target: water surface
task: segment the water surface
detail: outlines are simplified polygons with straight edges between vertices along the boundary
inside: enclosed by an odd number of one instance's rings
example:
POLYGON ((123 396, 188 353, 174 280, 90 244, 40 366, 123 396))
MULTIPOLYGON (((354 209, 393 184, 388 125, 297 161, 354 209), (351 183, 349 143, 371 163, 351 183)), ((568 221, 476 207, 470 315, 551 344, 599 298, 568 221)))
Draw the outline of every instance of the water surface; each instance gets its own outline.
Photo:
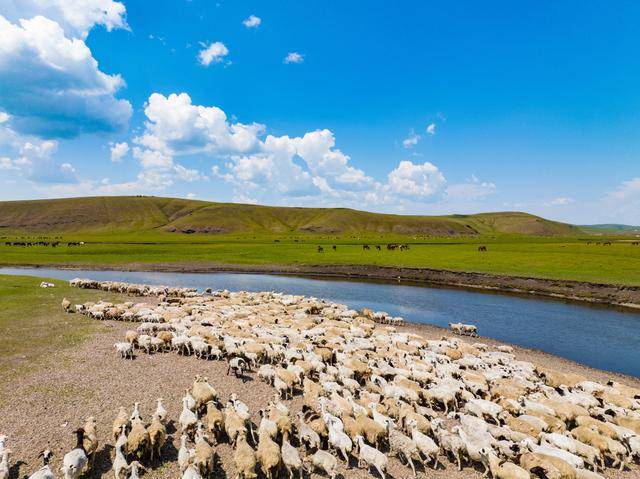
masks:
POLYGON ((450 321, 476 324, 481 335, 558 355, 597 368, 640 376, 640 313, 552 300, 456 289, 437 288, 414 285, 261 274, 229 273, 176 273, 65 270, 39 268, 0 268, 0 273, 30 275, 68 280, 75 277, 188 287, 256 291, 273 291, 318 297, 345 304, 354 309, 365 307, 382 310, 411 322, 431 324, 446 327, 450 321))

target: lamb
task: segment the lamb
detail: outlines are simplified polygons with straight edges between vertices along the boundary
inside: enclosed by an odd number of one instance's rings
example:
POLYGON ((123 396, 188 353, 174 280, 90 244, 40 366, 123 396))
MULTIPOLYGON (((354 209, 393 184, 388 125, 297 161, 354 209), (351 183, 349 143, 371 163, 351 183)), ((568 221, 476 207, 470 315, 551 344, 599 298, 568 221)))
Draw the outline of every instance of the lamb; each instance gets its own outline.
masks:
POLYGON ((132 344, 128 342, 117 342, 114 346, 116 350, 120 355, 124 359, 134 359, 134 355, 133 348, 132 344))
POLYGON ((84 429, 80 428, 73 432, 76 436, 76 446, 63 457, 63 465, 59 468, 63 474, 65 479, 78 479, 88 465, 88 460, 84 446, 84 429))
POLYGON ((444 426, 442 420, 438 419, 434 419, 432 422, 434 435, 438 440, 440 446, 450 458, 454 459, 458 466, 458 470, 462 470, 461 459, 465 448, 464 444, 459 436, 448 431, 444 426))
POLYGON ((246 431, 244 431, 238 436, 234 453, 234 462, 237 473, 237 479, 255 479, 257 476, 255 469, 257 461, 255 453, 252 447, 247 443, 246 436, 246 431))
POLYGON ((355 440, 358 445, 359 452, 358 457, 358 467, 363 467, 363 465, 372 466, 375 468, 382 479, 386 479, 386 471, 388 463, 387 457, 377 449, 366 444, 362 436, 358 435, 355 440))
POLYGON ((337 475, 337 461, 336 457, 331 454, 327 452, 322 450, 318 450, 311 457, 311 461, 313 469, 317 469, 321 470, 331 479, 336 479, 337 475))
POLYGON ((123 451, 123 445, 116 445, 115 450, 115 458, 112 465, 112 470, 114 471, 115 479, 122 479, 121 475, 123 471, 128 468, 128 464, 123 451))
POLYGON ((247 368, 246 361, 239 357, 234 357, 229 360, 227 374, 228 376, 232 371, 236 378, 244 378, 243 373, 247 368))
POLYGON ((465 405, 465 411, 480 418, 489 417, 494 420, 495 424, 500 424, 498 416, 504 410, 501 406, 493 402, 487 400, 474 398, 469 400, 465 405))
POLYGON ((127 469, 129 470, 129 478, 127 479, 139 479, 139 470, 142 471, 147 471, 147 469, 143 466, 139 462, 134 460, 129 465, 127 469))
POLYGON ((96 422, 94 417, 89 417, 86 421, 84 427, 84 431, 83 446, 86 454, 89 460, 89 467, 93 467, 98 446, 98 442, 96 428, 96 422))
POLYGON ((214 462, 214 451, 210 444, 208 443, 206 434, 205 434, 199 429, 196 434, 195 447, 195 454, 193 459, 193 463, 198 469, 200 473, 203 477, 208 477, 213 472, 214 462))
POLYGON ((64 311, 68 313, 71 312, 72 312, 71 306, 71 302, 65 297, 63 299, 61 304, 64 311))
POLYGON ((272 439, 276 438, 278 434, 278 428, 276 423, 268 418, 264 410, 261 409, 259 412, 261 419, 258 429, 258 436, 263 436, 261 435, 266 434, 272 439))
POLYGON ((297 429, 298 439, 301 445, 305 448, 305 452, 309 449, 318 449, 320 446, 320 436, 308 425, 304 422, 302 413, 298 413, 299 423, 297 429))
POLYGON ((118 440, 117 439, 123 431, 128 429, 130 424, 129 417, 124 407, 120 407, 119 412, 116 418, 113 423, 112 433, 114 440, 118 440))
POLYGON ((150 439, 150 461, 153 462, 154 458, 154 453, 157 458, 161 458, 161 450, 167 439, 167 432, 160 416, 156 411, 148 430, 150 439))
POLYGON ((231 444, 235 446, 237 439, 241 433, 246 433, 246 422, 239 416, 231 403, 229 403, 225 406, 224 413, 224 428, 231 444))
POLYGON ((221 436, 224 429, 224 416, 221 410, 217 407, 216 403, 212 400, 207 402, 205 415, 203 419, 203 422, 207 431, 213 434, 213 438, 217 441, 221 436))
POLYGON ((436 470, 438 466, 438 455, 440 451, 440 447, 428 436, 419 431, 417 423, 414 419, 409 419, 407 424, 411 432, 413 441, 416 445, 420 453, 425 457, 427 462, 433 461, 433 466, 436 470))
POLYGON ((259 437, 258 445, 256 455, 256 457, 260 464, 261 470, 267 479, 273 479, 275 473, 277 473, 277 469, 281 461, 281 454, 280 447, 266 434, 259 437))
POLYGON ((282 461, 289 475, 289 479, 293 479, 294 475, 294 471, 298 471, 300 479, 302 479, 303 474, 302 465, 302 461, 297 449, 290 444, 287 433, 285 434, 282 439, 281 453, 282 461))
POLYGON ((162 403, 162 398, 158 398, 157 401, 157 405, 156 409, 155 414, 163 425, 165 423, 167 415, 167 412, 165 408, 162 403))
POLYGON ((520 458, 520 466, 531 473, 534 470, 542 470, 548 479, 577 479, 576 469, 561 459, 553 456, 548 456, 543 454, 533 453, 525 453, 520 458))
POLYGON ((181 472, 183 475, 189 465, 190 459, 190 454, 189 450, 187 446, 187 440, 188 438, 186 434, 181 434, 181 445, 178 452, 178 464, 181 472))
POLYGON ((414 476, 418 476, 417 475, 413 459, 422 460, 417 446, 411 439, 394 427, 390 427, 389 432, 389 448, 391 452, 404 458, 406 462, 412 469, 414 476))
POLYGON ((188 433, 193 432, 197 423, 198 419, 196 414, 192 410, 188 408, 188 400, 185 396, 183 399, 183 409, 179 417, 179 422, 181 426, 183 433, 188 433))
POLYGON ((479 452, 483 458, 483 462, 485 462, 489 465, 489 469, 492 479, 530 479, 530 475, 528 471, 513 463, 509 462, 505 462, 501 463, 498 457, 489 449, 484 448, 479 452))
POLYGON ((217 400, 217 393, 213 387, 209 383, 207 378, 203 378, 197 375, 192 388, 191 394, 195 400, 196 405, 196 411, 200 412, 205 408, 208 401, 217 400))
POLYGON ((584 461, 576 455, 564 450, 548 446, 540 446, 536 444, 530 439, 525 439, 520 444, 535 453, 556 457, 566 462, 575 468, 584 468, 584 461))
MULTIPOLYGON (((39 453, 38 457, 43 457, 43 467, 38 470, 31 475, 28 479, 55 479, 52 471, 49 465, 50 460, 53 456, 53 454, 49 449, 45 449, 39 453)), ((0 472, 0 477, 2 474, 0 472)))
POLYGON ((329 443, 336 451, 341 453, 348 466, 349 460, 349 455, 353 447, 353 444, 350 438, 339 428, 338 422, 331 418, 327 424, 329 434, 328 435, 329 443))
POLYGON ((140 418, 136 418, 132 422, 131 430, 127 436, 126 449, 128 455, 139 459, 150 456, 151 446, 149 433, 140 418))

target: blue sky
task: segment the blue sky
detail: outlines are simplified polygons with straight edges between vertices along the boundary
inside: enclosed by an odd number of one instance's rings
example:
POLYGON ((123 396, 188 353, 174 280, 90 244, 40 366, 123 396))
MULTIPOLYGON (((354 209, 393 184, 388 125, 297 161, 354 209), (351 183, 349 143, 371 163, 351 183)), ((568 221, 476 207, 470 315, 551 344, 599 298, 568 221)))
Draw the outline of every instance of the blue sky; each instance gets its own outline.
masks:
POLYGON ((428 214, 521 210, 576 223, 617 222, 640 224, 640 37, 637 33, 640 4, 632 2, 542 2, 334 2, 75 0, 2 0, 0 6, 0 200, 105 194, 148 194, 286 205, 355 207, 375 211, 428 214))

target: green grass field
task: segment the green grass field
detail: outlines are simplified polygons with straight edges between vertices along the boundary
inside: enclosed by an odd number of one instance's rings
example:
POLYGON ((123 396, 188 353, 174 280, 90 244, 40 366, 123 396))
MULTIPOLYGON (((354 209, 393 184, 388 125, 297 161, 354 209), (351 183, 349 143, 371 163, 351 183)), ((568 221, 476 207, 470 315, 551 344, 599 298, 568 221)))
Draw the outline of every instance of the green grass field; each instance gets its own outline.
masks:
POLYGON ((272 265, 285 264, 289 265, 340 264, 422 267, 460 271, 470 271, 546 278, 640 285, 640 247, 625 243, 614 243, 610 246, 589 245, 577 239, 547 239, 520 237, 501 237, 442 241, 429 244, 411 244, 408 251, 389 251, 383 246, 381 251, 363 251, 362 244, 346 239, 308 239, 301 243, 290 242, 284 239, 277 243, 270 240, 234 241, 230 240, 199 244, 181 242, 175 243, 149 243, 105 244, 90 243, 75 247, 59 246, 55 248, 42 246, 24 247, 0 246, 0 263, 19 265, 35 264, 46 265, 129 266, 133 263, 141 265, 176 263, 204 266, 208 264, 272 265), (476 251, 479 244, 486 244, 488 251, 483 253, 476 251), (319 254, 316 247, 323 244, 324 252, 319 254), (338 247, 335 252, 331 247, 334 243, 338 247))
POLYGON ((339 264, 417 267, 632 285, 640 285, 640 247, 632 245, 635 235, 594 236, 575 226, 548 220, 524 213, 514 212, 443 216, 407 216, 379 214, 338 208, 293 208, 230 204, 155 197, 93 197, 57 200, 0 202, 0 265, 63 265, 123 267, 175 264, 205 267, 209 265, 298 265, 339 264), (6 246, 6 241, 36 241, 42 238, 61 241, 60 246, 6 246), (411 245, 408 251, 387 251, 386 243, 402 243, 411 245), (66 246, 67 241, 84 241, 82 246, 66 246), (612 246, 587 244, 609 240, 612 246), (487 245, 486 253, 478 252, 478 245, 487 245), (369 251, 362 250, 363 243, 373 246, 369 251), (317 245, 323 245, 324 253, 317 253, 317 245), (382 251, 376 251, 375 244, 382 245, 382 251))
POLYGON ((7 376, 10 371, 13 375, 23 367, 32 368, 41 359, 62 349, 72 347, 88 335, 104 327, 100 322, 86 321, 79 315, 65 313, 62 309, 61 303, 64 296, 77 303, 102 299, 121 299, 125 296, 97 291, 71 288, 66 281, 48 280, 56 285, 52 288, 39 288, 42 278, 22 276, 0 275, 0 336, 2 343, 0 350, 0 376, 7 376))

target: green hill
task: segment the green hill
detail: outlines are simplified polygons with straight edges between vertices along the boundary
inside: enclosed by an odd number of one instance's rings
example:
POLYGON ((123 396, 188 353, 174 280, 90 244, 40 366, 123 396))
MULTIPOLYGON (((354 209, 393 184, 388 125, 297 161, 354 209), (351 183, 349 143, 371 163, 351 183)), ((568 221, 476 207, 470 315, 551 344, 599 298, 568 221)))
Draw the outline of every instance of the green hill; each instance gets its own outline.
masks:
POLYGON ((102 197, 0 202, 0 234, 14 234, 89 233, 94 234, 146 232, 227 234, 243 235, 248 234, 383 234, 451 236, 489 234, 518 234, 538 236, 578 235, 582 232, 577 226, 547 220, 527 213, 513 212, 442 216, 422 216, 379 214, 343 208, 316 208, 276 207, 143 196, 130 197, 102 197))

